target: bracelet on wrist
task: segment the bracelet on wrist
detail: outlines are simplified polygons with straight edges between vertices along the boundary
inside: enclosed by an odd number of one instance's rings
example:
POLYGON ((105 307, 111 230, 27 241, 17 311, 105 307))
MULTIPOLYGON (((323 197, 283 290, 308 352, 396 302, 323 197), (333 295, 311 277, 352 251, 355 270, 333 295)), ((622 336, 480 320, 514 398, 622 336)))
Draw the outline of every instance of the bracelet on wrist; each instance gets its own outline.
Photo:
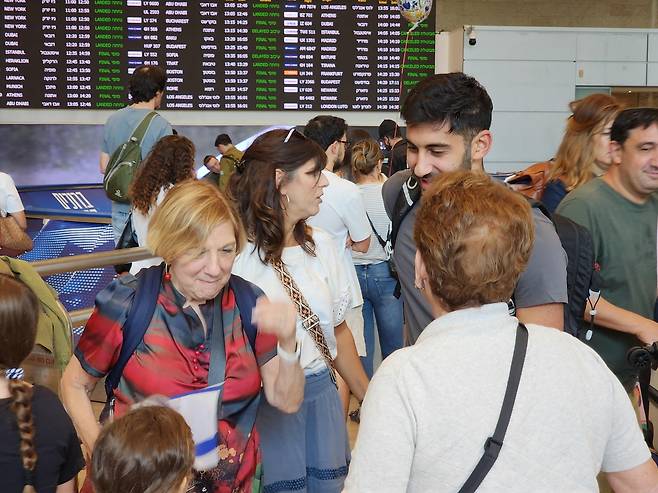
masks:
POLYGON ((298 363, 300 358, 301 348, 299 342, 295 340, 295 351, 293 352, 288 351, 282 348, 281 344, 277 342, 277 355, 284 361, 291 363, 298 363))

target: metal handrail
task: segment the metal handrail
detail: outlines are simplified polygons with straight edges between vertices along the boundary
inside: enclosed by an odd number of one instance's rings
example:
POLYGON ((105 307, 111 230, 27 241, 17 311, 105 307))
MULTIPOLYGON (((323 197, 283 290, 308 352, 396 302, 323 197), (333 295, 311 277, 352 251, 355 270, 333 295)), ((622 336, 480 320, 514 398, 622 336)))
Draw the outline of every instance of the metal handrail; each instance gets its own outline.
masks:
POLYGON ((71 321, 72 327, 80 327, 86 324, 87 321, 90 317, 93 311, 93 308, 87 308, 85 309, 81 309, 68 312, 71 321))
POLYGON ((43 277, 66 272, 72 272, 113 265, 124 264, 140 260, 148 259, 154 257, 152 253, 145 247, 132 248, 78 255, 31 262, 32 267, 34 267, 39 275, 43 277))

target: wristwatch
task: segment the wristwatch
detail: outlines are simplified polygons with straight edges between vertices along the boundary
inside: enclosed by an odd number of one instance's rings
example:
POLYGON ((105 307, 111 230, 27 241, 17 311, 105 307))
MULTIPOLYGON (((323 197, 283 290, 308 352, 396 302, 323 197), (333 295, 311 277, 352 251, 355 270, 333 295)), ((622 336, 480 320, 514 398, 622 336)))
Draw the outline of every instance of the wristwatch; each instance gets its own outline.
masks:
POLYGON ((280 358, 284 361, 291 363, 295 363, 299 362, 300 357, 301 353, 301 346, 297 340, 295 342, 295 352, 290 352, 285 350, 281 347, 280 343, 277 343, 277 353, 280 358))

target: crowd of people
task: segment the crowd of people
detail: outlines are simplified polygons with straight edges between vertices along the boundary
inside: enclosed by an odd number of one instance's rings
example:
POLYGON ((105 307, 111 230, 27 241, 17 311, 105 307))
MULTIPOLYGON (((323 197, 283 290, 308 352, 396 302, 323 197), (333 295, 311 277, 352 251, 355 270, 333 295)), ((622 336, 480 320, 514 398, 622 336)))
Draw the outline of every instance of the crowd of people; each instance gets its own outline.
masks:
POLYGON ((209 172, 203 180, 194 179, 195 145, 156 113, 167 84, 164 70, 148 65, 134 70, 130 84, 133 104, 113 115, 105 126, 100 168, 104 171, 114 151, 146 117, 151 122, 141 141, 142 161, 129 189, 131 204, 113 203, 112 221, 117 241, 128 226, 156 260, 136 264, 97 295, 95 307, 60 383, 63 406, 52 392, 22 380, 21 364, 33 347, 37 309, 35 295, 18 280, 0 275, 0 464, 2 492, 73 492, 79 471, 87 467, 83 492, 230 492, 575 491, 658 492, 658 470, 649 449, 646 373, 627 363, 628 348, 658 341, 654 310, 657 290, 658 154, 658 109, 622 107, 610 96, 593 95, 576 102, 541 195, 543 208, 485 174, 484 162, 493 145, 491 126, 493 104, 483 85, 463 73, 431 75, 410 91, 401 108, 407 136, 395 121, 383 121, 377 139, 332 115, 316 116, 302 129, 276 129, 258 136, 243 153, 225 133, 215 139, 218 153, 203 158, 209 172), (554 224, 561 215, 589 231, 599 294, 573 301, 570 252, 554 224), (350 399, 362 404, 356 447, 351 451, 346 426, 350 399), (90 392, 106 376, 108 399, 101 424, 91 407, 90 392), (583 331, 564 333, 572 303, 576 303, 583 331), (376 341, 383 361, 376 369, 376 341))

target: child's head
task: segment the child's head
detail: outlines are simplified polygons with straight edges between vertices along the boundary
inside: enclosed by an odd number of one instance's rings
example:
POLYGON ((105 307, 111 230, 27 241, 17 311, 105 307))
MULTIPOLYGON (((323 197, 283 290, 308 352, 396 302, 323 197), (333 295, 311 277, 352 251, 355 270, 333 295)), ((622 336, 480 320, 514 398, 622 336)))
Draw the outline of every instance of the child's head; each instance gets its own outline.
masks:
POLYGON ((180 414, 169 408, 161 406, 145 406, 133 410, 105 427, 101 432, 95 444, 92 457, 91 476, 96 493, 177 493, 185 491, 194 460, 194 445, 190 429, 180 414))
POLYGON ((39 312, 39 305, 36 296, 23 282, 5 274, 0 274, 0 370, 6 370, 12 368, 18 368, 31 352, 34 346, 39 312))

